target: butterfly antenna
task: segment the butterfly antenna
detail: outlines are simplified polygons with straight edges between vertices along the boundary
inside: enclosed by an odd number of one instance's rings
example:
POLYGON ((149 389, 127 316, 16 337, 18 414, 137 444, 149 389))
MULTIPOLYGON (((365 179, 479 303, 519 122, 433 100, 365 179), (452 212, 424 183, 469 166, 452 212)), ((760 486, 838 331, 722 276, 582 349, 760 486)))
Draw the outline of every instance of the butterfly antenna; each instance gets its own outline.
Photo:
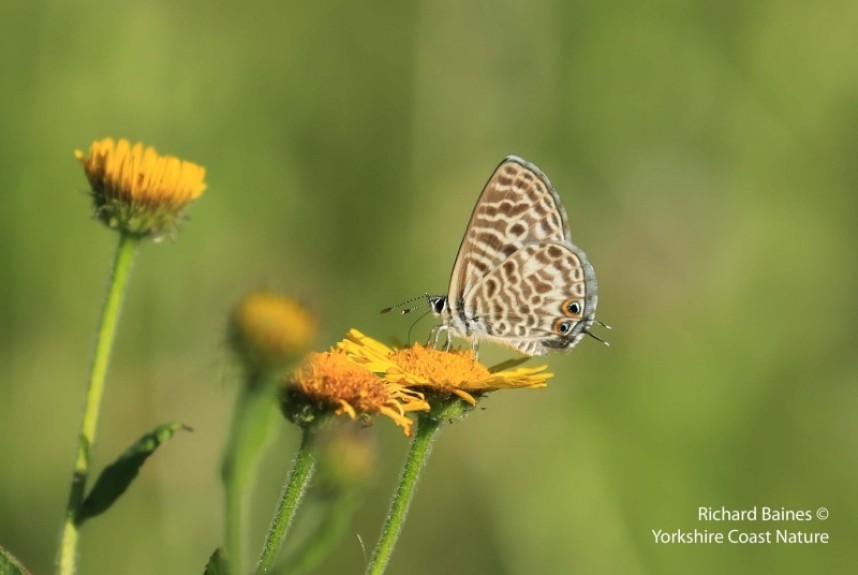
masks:
POLYGON ((380 313, 384 314, 401 308, 400 314, 404 315, 422 307, 423 304, 428 302, 428 294, 424 294, 410 299, 398 304, 381 310, 380 313), (423 300, 421 304, 416 305, 409 307, 404 307, 419 300, 423 300))

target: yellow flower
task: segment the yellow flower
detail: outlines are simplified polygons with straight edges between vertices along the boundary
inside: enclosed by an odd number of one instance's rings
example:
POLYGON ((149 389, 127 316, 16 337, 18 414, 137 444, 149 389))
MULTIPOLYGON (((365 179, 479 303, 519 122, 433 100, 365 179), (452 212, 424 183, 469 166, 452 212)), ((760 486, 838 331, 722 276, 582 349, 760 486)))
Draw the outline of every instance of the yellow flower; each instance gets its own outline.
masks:
POLYGON ((351 361, 341 350, 310 354, 298 370, 286 379, 286 396, 283 402, 283 408, 289 418, 295 422, 313 421, 320 411, 332 409, 336 415, 347 415, 352 419, 380 414, 388 417, 404 429, 406 435, 411 435, 413 422, 405 414, 412 411, 428 411, 429 407, 422 394, 399 384, 383 380, 367 369, 351 361))
POLYGON ((545 371, 548 366, 522 367, 501 370, 494 372, 475 360, 471 351, 442 351, 416 344, 411 347, 395 350, 363 334, 353 328, 337 346, 354 362, 373 372, 381 374, 383 380, 408 387, 457 395, 472 405, 477 405, 473 395, 501 389, 545 387, 553 374, 545 371))
POLYGON ((290 297, 264 291, 250 294, 241 300, 232 311, 228 329, 228 337, 233 348, 248 368, 252 370, 272 369, 298 359, 305 354, 315 339, 317 328, 315 317, 299 303, 290 297))
POLYGON ((163 233, 173 231, 186 206, 205 191, 205 168, 191 162, 170 156, 160 156, 153 147, 144 147, 142 143, 130 144, 128 140, 122 139, 117 143, 109 137, 91 144, 88 158, 79 150, 74 154, 83 166, 93 192, 93 203, 97 217, 112 229, 118 229, 131 235, 160 237, 163 233))

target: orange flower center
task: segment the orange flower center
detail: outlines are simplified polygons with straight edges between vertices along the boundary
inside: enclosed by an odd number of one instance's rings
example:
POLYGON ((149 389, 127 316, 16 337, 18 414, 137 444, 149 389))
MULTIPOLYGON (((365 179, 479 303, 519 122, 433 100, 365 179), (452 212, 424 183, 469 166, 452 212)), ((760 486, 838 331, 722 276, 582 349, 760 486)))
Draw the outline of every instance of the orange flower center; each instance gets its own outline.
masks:
POLYGON ((390 396, 383 382, 370 371, 350 361, 343 353, 331 352, 311 353, 298 374, 297 382, 306 396, 313 400, 333 404, 347 404, 359 412, 377 412, 390 401, 390 396))
POLYGON ((426 379, 426 383, 438 386, 457 386, 461 383, 484 380, 491 375, 488 369, 473 358, 473 354, 469 351, 461 351, 447 352, 425 347, 416 343, 413 347, 401 349, 394 352, 389 359, 403 370, 426 379))

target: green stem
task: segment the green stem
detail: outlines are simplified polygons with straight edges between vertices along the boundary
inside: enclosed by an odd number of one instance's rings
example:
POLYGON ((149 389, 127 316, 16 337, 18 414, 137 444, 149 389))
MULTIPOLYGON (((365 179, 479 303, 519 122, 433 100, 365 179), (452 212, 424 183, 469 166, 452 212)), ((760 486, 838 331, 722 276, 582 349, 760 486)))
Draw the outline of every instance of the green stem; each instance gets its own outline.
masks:
POLYGON ((259 575, 269 573, 290 527, 299 503, 307 488, 315 468, 315 456, 312 451, 314 432, 310 429, 304 429, 302 441, 291 472, 289 478, 282 491, 280 500, 265 540, 260 558, 255 573, 259 575))
POLYGON ((443 419, 425 415, 420 417, 418 427, 411 444, 398 486, 391 501, 389 511, 380 536, 373 553, 366 571, 366 575, 380 575, 384 573, 398 539, 411 503, 419 476, 431 452, 432 444, 442 425, 443 419))
POLYGON ((79 529, 78 516, 84 499, 86 484, 91 462, 90 457, 95 438, 105 384, 105 378, 114 341, 122 303, 139 239, 121 233, 115 256, 106 298, 103 306, 83 412, 83 417, 78 439, 75 462, 64 520, 57 562, 57 574, 62 575, 72 575, 76 569, 77 550, 79 541, 79 529))
POLYGON ((258 460, 267 440, 269 424, 273 414, 274 377, 264 374, 249 374, 240 392, 235 407, 230 435, 222 466, 222 478, 224 485, 225 503, 226 553, 230 573, 237 574, 244 573, 245 504, 256 475, 258 460))

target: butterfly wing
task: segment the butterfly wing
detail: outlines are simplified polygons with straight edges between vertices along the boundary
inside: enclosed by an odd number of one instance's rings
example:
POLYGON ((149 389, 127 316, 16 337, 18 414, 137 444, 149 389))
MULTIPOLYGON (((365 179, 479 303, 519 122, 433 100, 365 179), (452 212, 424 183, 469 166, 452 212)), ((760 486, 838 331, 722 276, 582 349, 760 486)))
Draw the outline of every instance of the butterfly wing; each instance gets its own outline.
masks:
POLYGON ((585 332, 594 322, 597 299, 597 288, 595 274, 583 251, 569 243, 544 241, 526 245, 511 255, 477 282, 464 297, 464 303, 474 327, 485 338, 513 348, 528 355, 543 355, 549 352, 571 349, 583 337, 585 332))
POLYGON ((514 156, 509 156, 502 161, 487 182, 476 204, 458 252, 448 289, 448 302, 454 312, 461 313, 461 302, 467 297, 465 293, 525 245, 545 241, 565 243, 571 242, 566 214, 559 197, 544 173, 531 163, 514 156))

